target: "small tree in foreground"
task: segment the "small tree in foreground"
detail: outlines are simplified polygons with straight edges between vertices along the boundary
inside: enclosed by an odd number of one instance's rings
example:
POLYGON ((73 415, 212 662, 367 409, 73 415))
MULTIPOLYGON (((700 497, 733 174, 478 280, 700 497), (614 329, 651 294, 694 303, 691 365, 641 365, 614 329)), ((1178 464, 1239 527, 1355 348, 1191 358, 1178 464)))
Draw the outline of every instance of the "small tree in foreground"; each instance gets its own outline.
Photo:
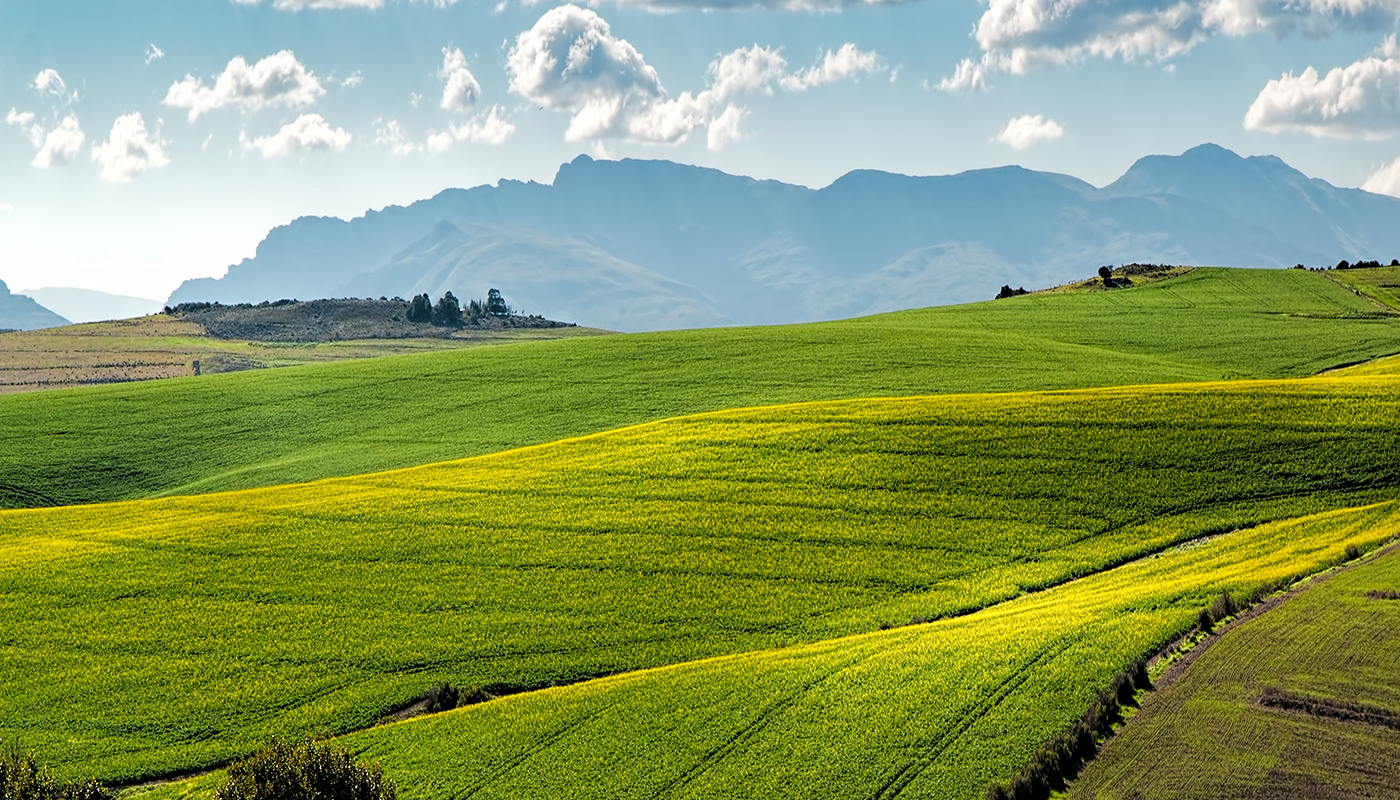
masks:
POLYGON ((61 784, 54 780, 47 770, 38 764, 33 753, 0 741, 0 800, 105 800, 106 792, 100 784, 93 780, 79 783, 61 784))
POLYGON ((489 289, 485 307, 486 313, 497 316, 505 316, 510 314, 510 310, 504 300, 500 291, 494 288, 489 289))
POLYGON ((326 745, 319 746, 309 740, 293 743, 274 739, 267 747, 229 767, 227 779, 215 790, 215 800, 396 800, 396 786, 385 777, 379 764, 367 766, 356 763, 354 756, 347 750, 326 745))
POLYGON ((432 325, 451 327, 461 326, 462 316, 458 300, 449 290, 433 308, 431 316, 432 325))
POLYGON ((428 294, 424 293, 419 295, 414 296, 410 302, 406 315, 409 322, 416 323, 427 323, 431 321, 433 310, 431 301, 428 294))

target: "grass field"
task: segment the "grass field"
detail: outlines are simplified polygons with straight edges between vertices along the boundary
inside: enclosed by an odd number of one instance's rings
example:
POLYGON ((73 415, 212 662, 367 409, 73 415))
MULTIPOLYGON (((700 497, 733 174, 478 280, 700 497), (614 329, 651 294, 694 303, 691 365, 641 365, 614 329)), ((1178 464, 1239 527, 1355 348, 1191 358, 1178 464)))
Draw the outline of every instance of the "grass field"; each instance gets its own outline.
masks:
POLYGON ((163 315, 0 334, 0 393, 130 382, 319 363, 380 356, 465 348, 480 344, 550 339, 598 333, 590 329, 568 328, 528 331, 494 331, 488 334, 456 338, 380 339, 306 344, 281 344, 228 340, 208 336, 199 324, 163 315))
POLYGON ((1400 267, 1373 268, 1338 270, 1330 270, 1324 273, 1329 279, 1340 285, 1351 289, 1374 300, 1378 306, 1400 312, 1400 267))
POLYGON ((256 487, 405 467, 509 449, 684 414, 735 407, 821 399, 1037 389, 1299 375, 1400 352, 1400 317, 1376 317, 1374 304, 1314 272, 1198 269, 1184 276, 1142 287, 1097 293, 1032 295, 987 303, 920 310, 835 323, 584 338, 235 374, 0 397, 0 507, 41 506, 256 487))
MULTIPOLYGON (((1393 503, 1343 510, 1241 530, 1005 603, 970 616, 802 646, 766 650, 551 689, 356 733, 340 743, 383 763, 408 800, 476 798, 978 798, 991 781, 1008 779, 1041 743, 1068 727, 1113 674, 1189 626, 1197 610, 1224 589, 1239 594, 1335 562, 1348 544, 1373 545, 1400 532, 1400 506, 1393 503)), ((156 790, 147 800, 207 797, 218 774, 156 790)))
MULTIPOLYGON (((0 654, 0 736, 21 738, 65 760, 65 768, 121 780, 220 762, 273 733, 353 730, 423 693, 435 682, 532 686, 846 635, 894 622, 973 610, 1204 534, 1389 498, 1400 481, 1399 380, 1379 378, 1226 383, 1068 392, 872 400, 742 410, 674 420, 457 463, 288 487, 97 506, 0 512, 0 654)), ((1172 625, 1205 595, 1181 593, 1172 625)))
POLYGON ((1395 672, 1400 661, 1400 600, 1374 599, 1368 593, 1400 590, 1400 551, 1394 551, 1306 589, 1280 606, 1228 633, 1203 654, 1179 682, 1153 696, 1072 787, 1073 798, 1301 798, 1393 798, 1400 789, 1400 683, 1395 672), (1265 705, 1270 689, 1317 702, 1324 713, 1314 714, 1265 705), (1359 706, 1374 712, 1372 722, 1338 719, 1335 710, 1359 706))

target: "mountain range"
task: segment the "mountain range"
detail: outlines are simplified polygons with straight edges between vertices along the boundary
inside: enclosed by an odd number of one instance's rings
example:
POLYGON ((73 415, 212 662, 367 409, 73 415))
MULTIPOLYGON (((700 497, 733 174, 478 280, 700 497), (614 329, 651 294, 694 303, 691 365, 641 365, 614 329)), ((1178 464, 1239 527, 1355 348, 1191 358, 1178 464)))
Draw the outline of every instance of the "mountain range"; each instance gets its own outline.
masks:
POLYGON ((270 231, 251 258, 230 267, 223 278, 185 281, 168 301, 254 302, 284 298, 439 295, 449 290, 464 300, 498 287, 515 309, 591 326, 630 331, 736 324, 772 324, 847 317, 897 309, 989 299, 1002 284, 1042 288, 1091 274, 1101 265, 1140 262, 1255 267, 1334 264, 1341 259, 1385 259, 1400 255, 1400 200, 1307 177, 1274 156, 1245 157, 1208 143, 1176 156, 1145 156, 1113 183, 1100 189, 1074 177, 1013 166, 922 178, 859 169, 818 190, 664 161, 597 161, 583 155, 560 168, 552 184, 506 180, 470 189, 451 189, 407 206, 391 206, 351 220, 307 216, 270 231))
POLYGON ((68 325, 70 321, 55 313, 28 296, 12 294, 4 282, 0 280, 0 330, 26 330, 68 325))
POLYGON ((38 289, 28 289, 19 293, 34 299, 47 308, 75 323, 132 318, 159 312, 163 304, 159 300, 123 295, 118 295, 89 289, 65 287, 47 287, 38 289))

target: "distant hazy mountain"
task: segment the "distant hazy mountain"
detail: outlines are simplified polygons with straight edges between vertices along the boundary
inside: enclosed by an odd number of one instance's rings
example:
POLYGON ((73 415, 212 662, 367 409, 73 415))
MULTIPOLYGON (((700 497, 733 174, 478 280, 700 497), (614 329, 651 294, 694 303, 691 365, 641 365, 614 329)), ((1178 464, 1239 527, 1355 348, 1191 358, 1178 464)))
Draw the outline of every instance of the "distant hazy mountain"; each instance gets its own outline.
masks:
POLYGON ((449 190, 406 207, 392 206, 352 220, 304 217, 270 232, 253 257, 231 267, 224 278, 186 281, 170 301, 251 302, 289 297, 438 295, 448 290, 465 299, 499 287, 514 306, 555 318, 623 330, 804 321, 990 298, 1002 284, 1040 288, 1092 273, 1099 265, 1134 261, 1272 267, 1400 256, 1400 200, 1310 179, 1273 157, 1243 158, 1215 145, 1203 145, 1180 155, 1141 158, 1121 179, 1101 190, 1072 177, 1009 166, 934 178, 855 170, 820 191, 661 161, 596 161, 583 156, 561 167, 552 185, 502 180, 498 185, 449 190))
POLYGON ((161 310, 164 304, 159 300, 111 294, 89 289, 62 287, 47 287, 42 289, 26 290, 19 293, 32 298, 75 323, 122 319, 147 315, 161 310))
POLYGON ((41 305, 32 298, 26 296, 12 294, 4 282, 0 280, 0 329, 17 329, 26 330, 59 326, 69 324, 68 320, 41 305))

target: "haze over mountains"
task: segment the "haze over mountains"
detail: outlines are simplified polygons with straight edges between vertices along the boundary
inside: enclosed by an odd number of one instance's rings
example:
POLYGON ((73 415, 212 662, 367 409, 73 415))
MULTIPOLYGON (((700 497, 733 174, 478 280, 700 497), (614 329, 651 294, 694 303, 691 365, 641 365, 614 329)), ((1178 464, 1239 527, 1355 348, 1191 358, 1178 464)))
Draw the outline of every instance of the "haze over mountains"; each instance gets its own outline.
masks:
POLYGON ((936 177, 911 177, 861 169, 817 190, 662 161, 596 161, 584 155, 561 167, 552 185, 503 180, 498 185, 449 190, 406 207, 391 206, 350 221, 306 216, 271 231, 251 258, 231 267, 224 278, 185 281, 168 301, 250 302, 296 297, 440 295, 449 290, 465 300, 497 286, 517 310, 604 328, 633 331, 732 324, 769 324, 840 318, 897 309, 989 299, 1002 284, 1040 288, 1090 274, 1101 264, 1137 261, 1258 267, 1335 264, 1338 259, 1389 259, 1400 255, 1400 199, 1339 187, 1306 176, 1272 156, 1243 158, 1216 145, 1202 145, 1179 156, 1148 156, 1103 189, 1065 175, 1007 167, 936 177))
POLYGON ((0 330, 27 330, 58 326, 69 324, 68 320, 41 305, 32 298, 22 295, 12 294, 5 282, 0 280, 0 330))

